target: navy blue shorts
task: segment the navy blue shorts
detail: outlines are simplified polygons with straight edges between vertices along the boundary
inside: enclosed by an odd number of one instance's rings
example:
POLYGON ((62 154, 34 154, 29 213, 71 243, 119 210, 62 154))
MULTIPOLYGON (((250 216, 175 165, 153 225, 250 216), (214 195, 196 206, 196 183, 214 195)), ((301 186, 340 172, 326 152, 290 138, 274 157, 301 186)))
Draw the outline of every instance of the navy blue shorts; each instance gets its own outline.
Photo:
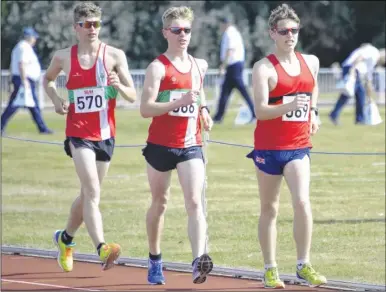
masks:
POLYGON ((71 151, 69 143, 71 141, 75 148, 83 147, 84 148, 88 148, 94 151, 96 155, 96 161, 100 161, 107 162, 111 161, 113 155, 115 143, 115 138, 110 138, 105 140, 99 141, 93 141, 76 137, 67 137, 64 143, 64 147, 65 151, 68 156, 72 157, 71 151))
POLYGON ((307 155, 310 157, 310 148, 302 148, 304 149, 288 150, 254 150, 249 153, 246 157, 252 159, 257 167, 262 171, 268 174, 275 175, 283 175, 284 168, 287 163, 296 159, 303 159, 304 156, 307 155))
POLYGON ((147 162, 155 169, 161 172, 164 172, 172 170, 176 168, 177 164, 185 161, 198 158, 204 160, 203 154, 201 146, 193 146, 186 148, 173 148, 155 144, 147 143, 147 145, 142 151, 143 154, 147 162))

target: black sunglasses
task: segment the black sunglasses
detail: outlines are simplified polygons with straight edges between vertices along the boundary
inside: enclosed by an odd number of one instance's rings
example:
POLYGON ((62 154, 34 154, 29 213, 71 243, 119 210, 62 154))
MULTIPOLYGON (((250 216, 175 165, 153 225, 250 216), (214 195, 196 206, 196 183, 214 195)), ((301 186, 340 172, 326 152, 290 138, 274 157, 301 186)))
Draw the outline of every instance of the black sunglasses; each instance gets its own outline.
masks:
POLYGON ((178 35, 183 31, 187 34, 191 33, 191 28, 177 27, 172 27, 165 29, 168 30, 172 33, 178 35))
POLYGON ((290 31, 293 35, 298 33, 300 29, 298 28, 289 28, 287 29, 279 29, 281 30, 276 29, 277 33, 283 36, 288 35, 288 34, 290 31))

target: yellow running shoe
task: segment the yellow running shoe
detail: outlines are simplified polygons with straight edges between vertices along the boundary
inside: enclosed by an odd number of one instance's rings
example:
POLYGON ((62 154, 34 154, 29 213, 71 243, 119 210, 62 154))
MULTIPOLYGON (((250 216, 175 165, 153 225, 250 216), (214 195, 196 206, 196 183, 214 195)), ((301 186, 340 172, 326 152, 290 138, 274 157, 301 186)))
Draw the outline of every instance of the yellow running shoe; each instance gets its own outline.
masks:
POLYGON ((279 289, 284 289, 285 287, 285 283, 280 280, 278 271, 277 267, 271 267, 273 268, 269 268, 265 271, 264 278, 263 283, 264 281, 264 288, 279 289))
POLYGON ((315 271, 311 264, 303 264, 302 268, 299 270, 298 268, 296 273, 298 279, 306 283, 312 287, 316 287, 327 283, 327 280, 325 276, 321 275, 315 271))
POLYGON ((61 237, 63 230, 56 230, 53 236, 53 240, 54 244, 58 247, 57 261, 62 270, 66 272, 69 272, 73 270, 73 248, 75 245, 75 243, 70 243, 72 244, 67 245, 63 243, 61 237))
POLYGON ((114 261, 119 257, 121 253, 121 249, 120 245, 112 243, 108 244, 103 244, 101 248, 100 249, 100 259, 102 262, 103 270, 107 270, 113 267, 114 265, 114 261))

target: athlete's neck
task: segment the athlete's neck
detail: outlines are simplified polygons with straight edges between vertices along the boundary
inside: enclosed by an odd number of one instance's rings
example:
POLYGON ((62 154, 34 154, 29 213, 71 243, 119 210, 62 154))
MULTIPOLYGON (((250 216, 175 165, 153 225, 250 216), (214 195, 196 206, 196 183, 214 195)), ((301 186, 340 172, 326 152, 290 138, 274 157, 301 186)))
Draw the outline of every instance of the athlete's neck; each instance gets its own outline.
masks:
POLYGON ((89 43, 91 42, 79 42, 78 45, 78 53, 81 54, 87 54, 91 55, 95 54, 98 50, 99 46, 101 42, 100 40, 96 40, 96 41, 89 43))
POLYGON ((296 63, 298 61, 296 55, 294 51, 288 52, 284 52, 277 49, 275 51, 275 55, 280 62, 292 64, 292 63, 296 63))
POLYGON ((169 48, 168 48, 166 52, 164 54, 172 61, 185 61, 189 60, 189 59, 188 55, 187 50, 173 50, 169 48))

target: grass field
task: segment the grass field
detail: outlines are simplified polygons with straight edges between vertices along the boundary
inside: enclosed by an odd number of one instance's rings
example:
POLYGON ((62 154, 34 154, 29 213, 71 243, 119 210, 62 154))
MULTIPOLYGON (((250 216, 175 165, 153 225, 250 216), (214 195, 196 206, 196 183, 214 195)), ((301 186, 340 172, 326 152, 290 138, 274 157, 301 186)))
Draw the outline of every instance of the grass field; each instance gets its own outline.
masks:
MULTIPOLYGON (((314 232, 312 250, 312 264, 330 279, 335 279, 385 284, 385 156, 330 155, 314 154, 312 158, 312 198, 314 221, 314 232)), ((78 192, 79 185, 71 159, 64 154, 63 146, 41 144, 2 139, 2 244, 52 249, 51 236, 55 229, 64 228, 71 203, 78 192)), ((257 238, 257 226, 259 211, 258 190, 252 161, 244 158, 250 149, 211 143, 208 148, 208 214, 210 251, 216 265, 262 269, 263 265, 261 253, 257 238)), ((141 147, 133 148, 116 148, 110 171, 103 184, 101 206, 104 222, 106 240, 119 242, 123 248, 123 256, 146 258, 148 253, 145 226, 145 216, 150 200, 149 190, 145 169, 145 161, 141 153, 141 147)), ((342 117, 343 126, 335 127, 329 121, 325 109, 321 113, 322 125, 319 134, 313 138, 314 151, 343 152, 385 152, 385 122, 377 126, 354 126, 353 121, 353 108, 347 108, 342 117)), ((168 261, 191 262, 190 247, 186 230, 186 218, 181 190, 175 173, 173 173, 172 193, 166 216, 166 225, 162 244, 164 259, 168 261)), ((296 256, 292 233, 292 220, 293 216, 288 188, 283 184, 278 225, 278 261, 281 273, 294 273, 296 256)), ((63 141, 64 131, 64 117, 45 111, 44 116, 50 127, 57 132, 52 136, 39 136, 28 113, 19 113, 12 120, 7 129, 7 135, 50 141, 63 141)), ((150 120, 140 118, 138 111, 118 110, 117 115, 118 136, 116 144, 144 144, 150 120)), ((237 112, 231 109, 227 114, 224 124, 214 126, 210 139, 252 145, 254 125, 236 127, 232 123, 237 112)), ((95 252, 84 226, 76 236, 77 252, 95 252)), ((385 117, 385 111, 382 107, 381 112, 385 117)))

